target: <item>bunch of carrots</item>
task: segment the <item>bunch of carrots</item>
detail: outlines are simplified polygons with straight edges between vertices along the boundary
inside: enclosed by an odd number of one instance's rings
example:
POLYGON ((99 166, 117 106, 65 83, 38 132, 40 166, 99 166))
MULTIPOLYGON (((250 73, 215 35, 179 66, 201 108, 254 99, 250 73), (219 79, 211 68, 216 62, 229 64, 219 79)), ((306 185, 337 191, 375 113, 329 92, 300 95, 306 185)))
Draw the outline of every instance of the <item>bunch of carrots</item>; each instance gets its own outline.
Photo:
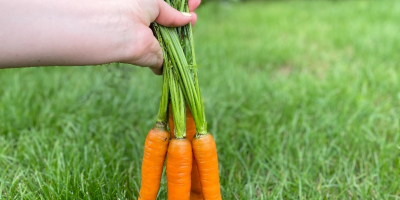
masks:
MULTIPOLYGON (((163 50, 164 58, 162 92, 158 116, 154 128, 150 130, 146 138, 142 166, 141 186, 138 200, 156 200, 165 160, 166 158, 166 170, 168 193, 168 200, 221 200, 217 152, 215 142, 211 134, 207 132, 207 125, 198 80, 191 25, 175 28, 169 28, 153 23, 152 28, 163 50)), ((182 12, 188 12, 187 0, 166 0, 166 2, 176 9, 182 12)))

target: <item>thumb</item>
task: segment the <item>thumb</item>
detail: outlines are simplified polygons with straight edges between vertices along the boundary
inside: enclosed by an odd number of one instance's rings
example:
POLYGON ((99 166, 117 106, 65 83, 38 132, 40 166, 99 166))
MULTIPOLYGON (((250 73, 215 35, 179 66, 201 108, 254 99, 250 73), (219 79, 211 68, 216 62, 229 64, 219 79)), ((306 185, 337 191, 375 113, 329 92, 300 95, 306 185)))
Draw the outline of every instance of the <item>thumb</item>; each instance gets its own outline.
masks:
POLYGON ((164 1, 162 0, 158 0, 159 8, 159 14, 155 21, 160 24, 169 27, 177 27, 185 25, 192 21, 192 17, 190 13, 186 13, 180 12, 172 7, 164 1))

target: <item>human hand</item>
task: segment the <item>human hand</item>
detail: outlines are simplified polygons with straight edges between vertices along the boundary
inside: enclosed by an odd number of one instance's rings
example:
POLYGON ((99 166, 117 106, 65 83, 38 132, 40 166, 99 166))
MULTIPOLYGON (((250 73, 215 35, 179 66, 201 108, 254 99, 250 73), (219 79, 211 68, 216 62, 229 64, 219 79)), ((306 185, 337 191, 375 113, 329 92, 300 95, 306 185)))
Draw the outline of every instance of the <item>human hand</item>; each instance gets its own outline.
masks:
POLYGON ((92 65, 116 62, 122 62, 151 68, 155 74, 161 74, 162 56, 162 51, 149 26, 154 21, 162 25, 171 27, 184 25, 190 22, 194 24, 197 17, 193 11, 199 6, 201 0, 189 0, 189 8, 191 16, 183 14, 174 9, 162 0, 88 0, 84 1, 78 0, 61 1, 49 0, 13 0, 0 3, 0 45, 0 68, 40 66, 57 66, 92 65))
POLYGON ((132 34, 139 36, 132 46, 132 57, 128 60, 126 62, 141 66, 148 66, 156 74, 161 74, 162 70, 161 68, 163 60, 163 55, 159 44, 149 28, 150 23, 154 21, 162 25, 170 27, 176 27, 185 25, 190 22, 193 26, 198 18, 194 11, 200 5, 200 0, 190 0, 188 2, 190 14, 186 13, 181 13, 174 9, 162 0, 137 0, 140 8, 142 9, 143 14, 136 15, 134 16, 139 18, 135 21, 140 23, 134 26, 138 34, 132 34))

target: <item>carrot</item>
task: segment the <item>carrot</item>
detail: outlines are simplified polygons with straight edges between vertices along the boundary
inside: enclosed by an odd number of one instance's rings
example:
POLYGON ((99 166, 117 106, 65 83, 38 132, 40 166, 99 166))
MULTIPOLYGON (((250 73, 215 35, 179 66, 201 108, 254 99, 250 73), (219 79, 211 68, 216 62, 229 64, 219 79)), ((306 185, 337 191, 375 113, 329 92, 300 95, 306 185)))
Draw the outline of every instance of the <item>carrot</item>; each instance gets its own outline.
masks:
POLYGON ((196 131, 195 127, 195 123, 192 115, 189 109, 187 109, 186 114, 186 138, 187 138, 191 141, 192 141, 195 135, 196 131))
POLYGON ((190 141, 186 139, 179 139, 173 138, 170 142, 168 149, 167 158, 167 177, 168 195, 168 199, 173 200, 189 200, 190 196, 191 180, 191 176, 190 176, 192 168, 192 149, 190 141))
POLYGON ((202 188, 200 180, 199 172, 196 160, 194 158, 192 163, 191 180, 191 187, 190 200, 203 200, 202 188))
MULTIPOLYGON (((197 164, 195 159, 194 158, 192 163, 191 180, 191 192, 190 199, 193 200, 203 200, 202 190, 199 173, 197 164)), ((192 142, 193 139, 196 133, 194 120, 191 113, 189 109, 187 109, 186 122, 186 137, 192 142)))
POLYGON ((173 127, 175 137, 170 142, 167 153, 167 177, 168 195, 168 199, 173 200, 189 200, 190 198, 192 159, 193 161, 191 143, 187 138, 186 140, 185 105, 184 98, 180 87, 178 83, 179 81, 174 76, 174 69, 168 68, 164 76, 167 76, 169 80, 169 84, 171 101, 171 109, 174 116, 173 121, 175 126, 173 127))
MULTIPOLYGON (((219 181, 218 160, 215 142, 213 138, 207 131, 207 124, 205 112, 197 75, 197 67, 194 49, 192 27, 189 25, 177 28, 168 28, 155 24, 155 31, 161 45, 165 51, 164 62, 171 70, 170 77, 171 99, 172 105, 174 126, 170 125, 170 132, 178 138, 184 138, 189 131, 186 132, 186 128, 184 114, 185 103, 189 108, 193 117, 195 124, 196 135, 192 142, 194 156, 197 163, 200 179, 202 193, 204 199, 219 200, 221 197, 219 181), (184 103, 180 99, 182 94, 184 98, 184 103), (173 87, 177 89, 178 93, 173 91, 173 87)), ((188 12, 187 0, 181 2, 176 4, 166 0, 171 6, 180 11, 188 12)), ((168 165, 167 167, 167 180, 168 178, 168 165)), ((191 139, 188 134, 186 138, 191 139)))
POLYGON ((144 151, 142 166, 141 182, 141 186, 138 199, 141 200, 156 200, 158 192, 160 186, 160 182, 163 170, 164 163, 170 137, 168 130, 167 132, 168 112, 169 90, 168 77, 163 77, 162 92, 158 114, 155 126, 151 129, 146 137, 144 151))
POLYGON ((171 102, 168 106, 168 114, 169 112, 168 117, 169 115, 168 119, 169 117, 168 122, 169 130, 171 138, 175 138, 175 130, 174 130, 175 128, 173 118, 172 109, 171 102))
POLYGON ((155 200, 157 196, 160 185, 160 182, 163 169, 164 161, 167 150, 169 139, 169 134, 166 130, 164 124, 157 122, 154 128, 150 130, 146 138, 142 165, 141 188, 139 194, 139 200, 155 200))
POLYGON ((192 143, 195 159, 197 163, 200 174, 200 178, 202 189, 204 199, 209 200, 220 200, 221 198, 219 179, 218 164, 216 145, 214 140, 211 134, 207 133, 208 134, 199 134, 193 139, 192 143))
MULTIPOLYGON (((193 200, 203 200, 203 196, 202 193, 200 180, 198 168, 195 160, 194 158, 192 163, 191 180, 191 190, 190 199, 193 200)), ((189 109, 187 109, 186 112, 186 138, 190 141, 192 141, 196 132, 195 128, 195 124, 193 118, 193 117, 189 109)), ((169 123, 171 138, 174 138, 174 129, 173 116, 171 110, 171 105, 169 105, 169 123)))

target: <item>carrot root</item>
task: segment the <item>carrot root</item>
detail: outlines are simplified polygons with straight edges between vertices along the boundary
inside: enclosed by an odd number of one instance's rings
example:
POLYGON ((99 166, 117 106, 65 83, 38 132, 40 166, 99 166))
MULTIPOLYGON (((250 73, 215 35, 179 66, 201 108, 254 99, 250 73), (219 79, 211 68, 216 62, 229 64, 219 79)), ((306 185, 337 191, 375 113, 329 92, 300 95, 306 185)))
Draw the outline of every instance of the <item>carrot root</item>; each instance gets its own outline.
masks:
POLYGON ((217 152, 216 145, 214 139, 211 134, 205 134, 194 138, 192 142, 193 150, 196 162, 199 170, 203 196, 207 200, 220 200, 221 198, 219 179, 218 162, 217 152))
POLYGON ((194 158, 192 164, 191 181, 191 190, 190 199, 193 200, 203 200, 202 190, 199 173, 197 164, 195 159, 194 158))
POLYGON ((141 200, 155 200, 157 196, 160 184, 164 163, 165 158, 167 151, 169 139, 169 133, 164 129, 157 128, 157 123, 156 127, 150 130, 146 138, 142 165, 141 186, 138 199, 141 200))
POLYGON ((167 177, 168 195, 168 199, 173 200, 190 200, 191 181, 192 159, 192 149, 190 141, 186 139, 172 139, 169 145, 167 155, 167 177))

